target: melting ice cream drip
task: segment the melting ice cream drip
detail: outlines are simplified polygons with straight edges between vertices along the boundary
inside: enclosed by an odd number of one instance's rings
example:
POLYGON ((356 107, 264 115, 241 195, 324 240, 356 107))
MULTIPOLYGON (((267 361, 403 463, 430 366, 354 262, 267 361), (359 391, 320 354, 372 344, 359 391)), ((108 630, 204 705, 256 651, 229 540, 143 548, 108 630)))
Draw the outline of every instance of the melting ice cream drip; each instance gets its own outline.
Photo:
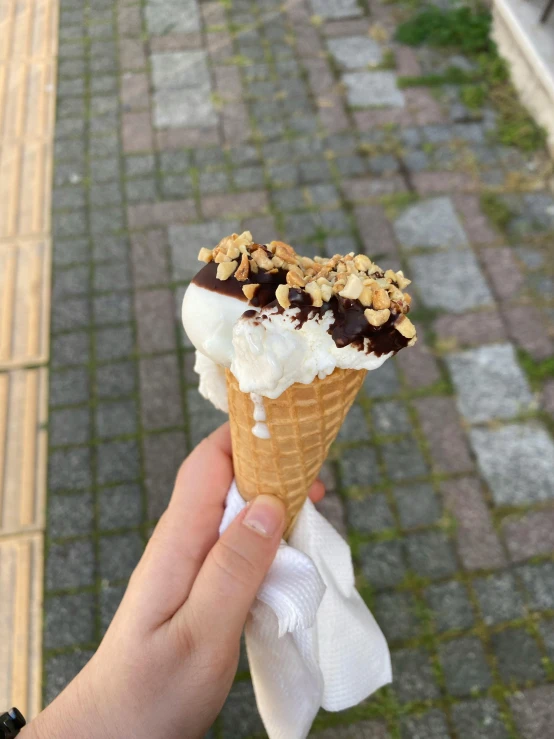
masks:
POLYGON ((252 433, 257 437, 261 439, 270 439, 270 434, 269 429, 266 423, 266 415, 262 396, 253 392, 249 394, 254 405, 253 418, 256 423, 255 424, 252 429, 252 433))

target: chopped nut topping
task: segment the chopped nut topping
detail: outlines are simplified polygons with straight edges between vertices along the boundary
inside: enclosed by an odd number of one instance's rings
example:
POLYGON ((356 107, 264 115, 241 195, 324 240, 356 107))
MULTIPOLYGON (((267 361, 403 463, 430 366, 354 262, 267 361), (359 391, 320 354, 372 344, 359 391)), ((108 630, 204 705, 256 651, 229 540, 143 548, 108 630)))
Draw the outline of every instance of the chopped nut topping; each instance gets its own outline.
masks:
POLYGON ((375 310, 371 309, 367 309, 363 312, 368 322, 373 326, 378 327, 384 324, 389 320, 390 316, 390 309, 375 310))
POLYGON ((371 307, 372 303, 373 295, 373 289, 369 286, 364 286, 362 292, 358 298, 363 307, 371 307))
POLYGON ((222 280, 222 281, 226 280, 234 273, 237 268, 238 264, 236 261, 227 261, 219 264, 217 270, 216 275, 217 279, 222 280))
POLYGON ((240 255, 240 250, 239 248, 235 243, 228 248, 227 252, 227 256, 232 259, 237 259, 240 255))
POLYGON ((363 285, 361 281, 357 275, 350 274, 343 290, 339 292, 339 296, 353 300, 358 299, 361 294, 363 290, 363 285))
POLYGON ((412 281, 406 278, 401 270, 396 273, 396 280, 400 290, 402 290, 409 285, 412 281))
POLYGON ((305 279, 297 272, 294 270, 290 270, 287 274, 286 281, 288 285, 295 287, 304 287, 306 283, 305 279))
POLYGON ((354 264, 357 270, 361 272, 367 272, 371 266, 371 260, 365 255, 360 254, 354 257, 354 264))
POLYGON ((259 284, 247 284, 242 287, 242 291, 249 301, 254 297, 259 286, 259 284))
POLYGON ((382 288, 376 290, 373 294, 373 305, 376 310, 381 310, 386 309, 390 307, 390 298, 386 290, 382 288))
POLYGON ((315 282, 309 282, 305 287, 305 291, 311 295, 313 304, 316 307, 321 307, 323 303, 321 289, 319 285, 315 282))
POLYGON ((412 339, 416 334, 416 329, 414 325, 409 318, 405 315, 400 315, 395 323, 395 327, 405 338, 412 339))
POLYGON ((324 302, 328 302, 331 298, 333 293, 332 292, 332 287, 328 281, 325 285, 325 283, 320 285, 321 295, 322 299, 324 302))
POLYGON ((272 261, 269 258, 264 250, 260 248, 253 252, 252 257, 258 265, 261 268, 268 271, 272 269, 273 267, 272 261))
POLYGON ((202 247, 199 252, 198 256, 198 260, 207 263, 211 262, 213 258, 212 250, 209 249, 205 247, 202 247))
POLYGON ((276 298, 280 306, 285 310, 289 308, 291 304, 289 298, 289 294, 290 286, 281 284, 277 287, 276 292, 276 298))
POLYGON ((239 281, 243 281, 247 279, 249 274, 249 262, 246 252, 242 256, 240 264, 238 268, 235 273, 235 278, 239 281))

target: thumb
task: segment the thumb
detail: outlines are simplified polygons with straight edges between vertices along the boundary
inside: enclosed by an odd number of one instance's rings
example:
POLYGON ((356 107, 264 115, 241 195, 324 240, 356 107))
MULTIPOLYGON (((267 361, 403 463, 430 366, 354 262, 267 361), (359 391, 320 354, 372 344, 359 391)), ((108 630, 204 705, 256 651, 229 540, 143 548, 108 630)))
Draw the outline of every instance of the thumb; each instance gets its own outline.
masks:
POLYGON ((275 557, 285 526, 285 509, 283 503, 276 496, 260 495, 235 519, 210 551, 196 579, 184 609, 192 619, 197 644, 201 644, 204 640, 230 643, 239 639, 249 611, 257 593, 275 557))

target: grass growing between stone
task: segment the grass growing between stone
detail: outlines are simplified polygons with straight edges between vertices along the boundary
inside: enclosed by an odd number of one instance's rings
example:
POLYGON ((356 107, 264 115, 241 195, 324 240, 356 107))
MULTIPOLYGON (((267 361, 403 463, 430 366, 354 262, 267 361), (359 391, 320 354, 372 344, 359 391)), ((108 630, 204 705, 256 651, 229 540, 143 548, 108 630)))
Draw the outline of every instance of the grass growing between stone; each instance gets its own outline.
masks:
POLYGON ((489 219, 501 232, 506 230, 510 222, 514 215, 511 210, 502 199, 493 193, 486 193, 481 196, 480 203, 482 211, 489 219))
POLYGON ((479 109, 487 99, 493 104, 498 116, 496 136, 501 144, 515 146, 526 152, 534 151, 544 146, 546 138, 545 130, 536 123, 521 103, 511 82, 508 65, 499 55, 496 45, 491 37, 492 15, 484 6, 479 5, 474 8, 464 7, 452 8, 445 10, 435 7, 426 8, 398 27, 395 39, 409 46, 427 46, 464 54, 476 65, 475 71, 468 72, 457 68, 448 68, 443 74, 400 78, 399 82, 402 87, 420 86, 437 86, 445 84, 464 85, 461 97, 467 108, 479 109))

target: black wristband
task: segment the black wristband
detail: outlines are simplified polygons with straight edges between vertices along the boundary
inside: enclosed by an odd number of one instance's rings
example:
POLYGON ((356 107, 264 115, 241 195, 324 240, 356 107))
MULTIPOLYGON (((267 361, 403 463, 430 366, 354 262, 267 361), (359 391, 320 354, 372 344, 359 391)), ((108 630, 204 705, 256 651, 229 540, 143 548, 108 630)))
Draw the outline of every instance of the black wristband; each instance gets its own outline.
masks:
POLYGON ((0 739, 12 739, 18 735, 20 731, 26 724, 26 720, 17 708, 14 707, 0 716, 0 739))

